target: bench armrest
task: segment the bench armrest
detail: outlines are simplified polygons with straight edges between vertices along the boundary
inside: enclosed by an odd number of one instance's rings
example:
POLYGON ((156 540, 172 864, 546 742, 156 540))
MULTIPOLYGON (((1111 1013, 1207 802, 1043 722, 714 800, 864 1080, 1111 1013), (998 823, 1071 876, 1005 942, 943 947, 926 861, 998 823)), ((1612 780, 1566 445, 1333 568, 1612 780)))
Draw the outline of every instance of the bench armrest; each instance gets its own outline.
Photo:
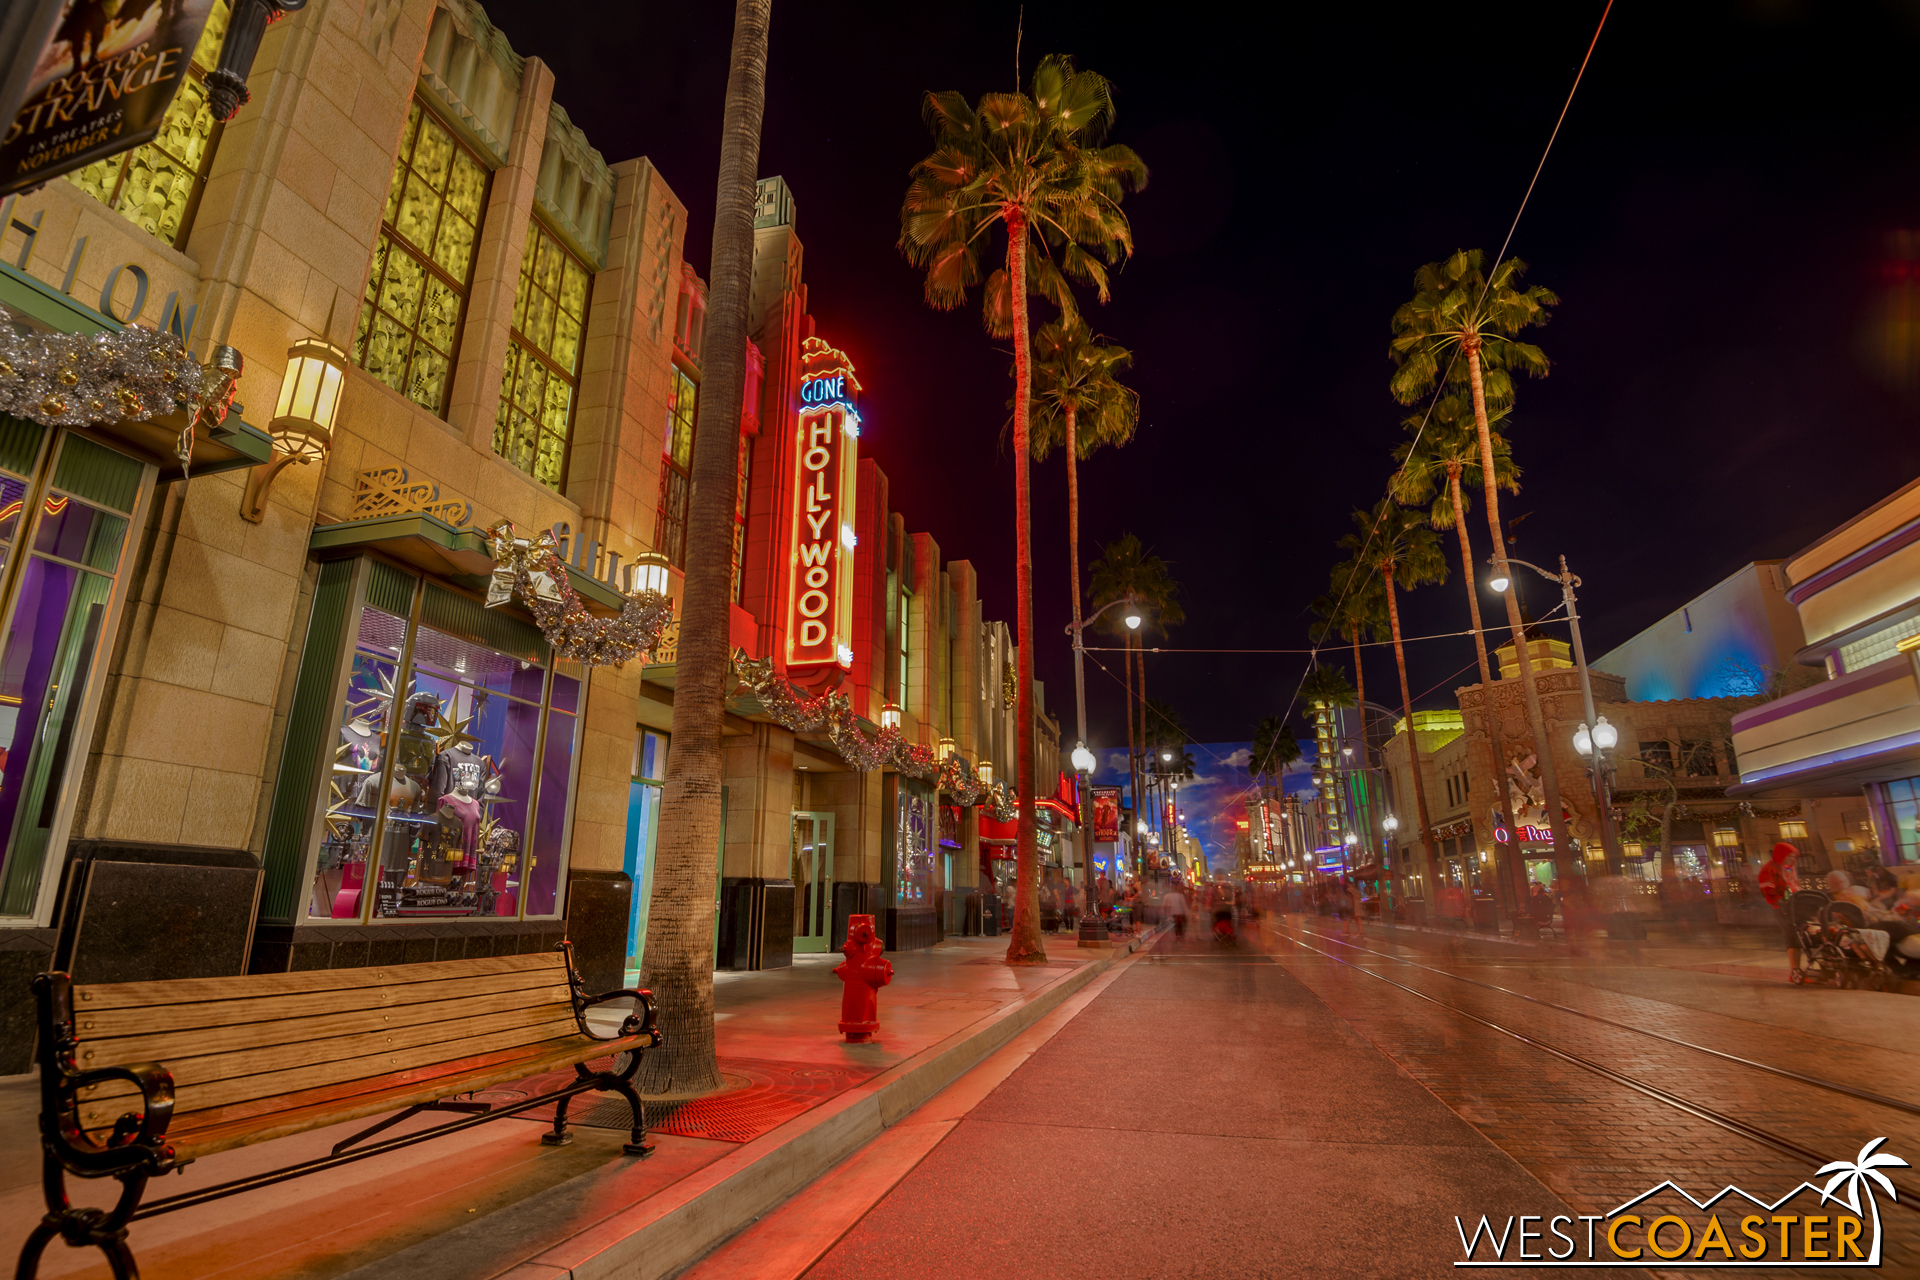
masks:
POLYGON ((596 996, 576 996, 576 1010, 584 1033, 595 1039, 607 1040, 646 1035, 650 1037, 652 1046, 657 1046, 663 1038, 657 1028, 654 1000, 650 990, 628 989, 609 992, 596 996), (638 1002, 641 1012, 627 1015, 615 1036, 596 1036, 587 1026, 584 1015, 586 1009, 598 1004, 622 998, 631 998, 638 1002))
POLYGON ((71 979, 66 973, 41 974, 33 981, 40 1012, 41 1093, 40 1126, 44 1148, 67 1169, 80 1176, 104 1176, 138 1168, 161 1174, 173 1166, 173 1150, 164 1140, 174 1109, 174 1080, 170 1071, 158 1063, 128 1064, 81 1070, 75 1066, 71 979), (104 1143, 88 1133, 79 1120, 80 1091, 107 1081, 125 1081, 140 1089, 141 1111, 122 1113, 104 1143))

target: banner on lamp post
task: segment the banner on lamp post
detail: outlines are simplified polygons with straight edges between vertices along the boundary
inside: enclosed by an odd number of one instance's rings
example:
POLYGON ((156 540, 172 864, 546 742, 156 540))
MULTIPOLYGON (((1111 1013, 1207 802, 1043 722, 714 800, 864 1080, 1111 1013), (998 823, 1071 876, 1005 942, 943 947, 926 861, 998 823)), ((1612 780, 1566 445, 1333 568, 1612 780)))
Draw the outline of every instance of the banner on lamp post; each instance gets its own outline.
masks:
POLYGON ((1093 841, 1097 843, 1110 843, 1119 841, 1120 823, 1120 804, 1121 788, 1117 786, 1095 786, 1090 789, 1092 808, 1093 841))
POLYGON ((35 58, 21 105, 0 140, 0 196, 15 193, 150 141, 158 134, 176 94, 188 77, 191 60, 215 2, 211 0, 69 0, 35 58))

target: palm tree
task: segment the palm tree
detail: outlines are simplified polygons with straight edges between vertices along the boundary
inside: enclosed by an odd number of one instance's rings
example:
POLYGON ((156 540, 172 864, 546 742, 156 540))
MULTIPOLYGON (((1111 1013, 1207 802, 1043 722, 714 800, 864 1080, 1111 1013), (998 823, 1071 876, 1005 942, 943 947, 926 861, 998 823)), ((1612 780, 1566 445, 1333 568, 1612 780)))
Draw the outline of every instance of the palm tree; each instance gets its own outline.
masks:
POLYGON ((1258 722, 1251 744, 1248 771, 1267 798, 1275 798, 1280 792, 1284 776, 1290 766, 1302 757, 1298 738, 1287 729, 1284 717, 1266 716, 1258 722))
POLYGON ((915 166, 901 212, 900 247, 912 264, 925 269, 925 300, 939 310, 963 306, 969 287, 979 282, 980 249, 997 223, 1006 229, 1005 265, 990 276, 984 291, 988 332, 1015 342, 1013 449, 1015 456, 1019 821, 1016 901, 1007 962, 1040 963, 1045 957, 1039 928, 1035 831, 1032 674, 1033 661, 1029 471, 1030 339, 1027 291, 1036 286, 1066 314, 1075 309, 1064 277, 1094 285, 1101 303, 1109 297, 1106 268, 1131 256, 1131 231, 1119 207, 1125 192, 1145 184, 1146 168, 1128 147, 1098 145, 1115 115, 1110 88, 1102 76, 1077 70, 1071 58, 1049 55, 1036 69, 1029 94, 982 94, 976 111, 957 91, 926 94, 923 112, 935 149, 915 166))
MULTIPOLYGON (((1443 262, 1424 265, 1415 275, 1415 296, 1393 313, 1390 354, 1396 365, 1389 388, 1401 404, 1415 404, 1440 382, 1457 391, 1463 380, 1470 397, 1481 459, 1481 476, 1496 568, 1507 573, 1506 548, 1499 513, 1497 483, 1498 473, 1488 409, 1510 406, 1513 400, 1512 370, 1545 377, 1550 364, 1539 347, 1517 340, 1522 329, 1546 323, 1559 298, 1543 286, 1519 287, 1527 264, 1514 257, 1497 264, 1490 278, 1485 273, 1483 252, 1461 250, 1443 262)), ((1560 874, 1566 883, 1582 873, 1564 829, 1552 746, 1547 737, 1517 597, 1511 585, 1504 595, 1529 721, 1540 763, 1543 791, 1560 874)))
POLYGON ((1873 1255, 1865 1259, 1862 1266, 1878 1266, 1881 1259, 1881 1227, 1874 1187, 1878 1187, 1892 1199, 1898 1200, 1896 1188, 1889 1178, 1878 1170, 1885 1168, 1910 1168, 1910 1163, 1898 1157, 1875 1150, 1888 1140, 1881 1136, 1867 1143, 1853 1162, 1841 1161, 1830 1162, 1816 1171, 1816 1176, 1834 1174, 1821 1193, 1822 1202, 1829 1200, 1841 1201, 1843 1197, 1835 1191, 1845 1184, 1844 1202, 1855 1215, 1861 1214, 1860 1192, 1865 1191, 1873 1222, 1873 1255))
MULTIPOLYGON (((1410 415, 1402 422, 1415 437, 1397 446, 1394 456, 1400 468, 1389 488, 1395 500, 1414 507, 1431 501, 1430 522, 1435 530, 1453 529, 1458 538, 1479 675, 1493 777, 1504 775, 1505 750, 1494 705, 1492 676, 1478 599, 1479 584, 1466 518, 1471 505, 1462 485, 1483 485, 1477 431, 1472 423, 1470 398, 1455 391, 1438 399, 1428 415, 1410 415)), ((1520 474, 1503 434, 1492 433, 1496 487, 1517 494, 1520 474)), ((1499 871, 1515 897, 1524 892, 1517 886, 1516 863, 1509 857, 1499 871)), ((1503 405, 1488 412, 1490 425, 1497 425, 1510 411, 1503 405)))
POLYGON ((1358 531, 1341 539, 1340 544, 1358 560, 1371 565, 1383 583, 1405 717, 1410 766, 1422 844, 1429 871, 1427 894, 1430 902, 1442 883, 1426 800, 1397 603, 1397 591, 1443 581, 1448 570, 1435 533, 1420 515, 1384 497, 1371 512, 1355 511, 1352 515, 1358 531))
MULTIPOLYGON (((1069 551, 1072 569, 1072 625, 1077 636, 1081 626, 1081 584, 1077 463, 1103 445, 1122 446, 1130 440, 1137 422, 1138 394, 1115 380, 1115 374, 1131 366, 1132 354, 1120 346, 1101 344, 1075 314, 1045 324, 1034 337, 1033 402, 1030 408, 1031 446, 1035 462, 1044 462, 1056 444, 1064 446, 1068 486, 1069 551)), ((1084 678, 1076 651, 1076 693, 1084 731, 1084 678)))
POLYGON ((1149 625, 1164 629, 1184 622, 1184 612, 1179 601, 1179 588, 1161 557, 1147 553, 1137 536, 1128 534, 1106 544, 1091 568, 1091 602, 1097 609, 1130 596, 1140 605, 1145 619, 1139 629, 1126 628, 1119 611, 1109 614, 1104 626, 1123 639, 1127 693, 1130 776, 1136 804, 1142 804, 1145 779, 1141 765, 1145 739, 1145 703, 1144 634, 1149 625), (1138 667, 1138 692, 1143 714, 1139 721, 1140 734, 1137 738, 1134 707, 1136 648, 1138 667))
POLYGON ((729 669, 728 617, 739 434, 746 374, 747 311, 752 278, 757 167, 764 99, 771 0, 736 0, 713 234, 703 393, 699 399, 692 464, 692 487, 672 729, 674 743, 664 781, 661 822, 642 982, 656 992, 664 1045, 643 1057, 641 1081, 648 1093, 703 1092, 720 1087, 714 1040, 712 969, 714 890, 721 827, 723 702, 729 669))

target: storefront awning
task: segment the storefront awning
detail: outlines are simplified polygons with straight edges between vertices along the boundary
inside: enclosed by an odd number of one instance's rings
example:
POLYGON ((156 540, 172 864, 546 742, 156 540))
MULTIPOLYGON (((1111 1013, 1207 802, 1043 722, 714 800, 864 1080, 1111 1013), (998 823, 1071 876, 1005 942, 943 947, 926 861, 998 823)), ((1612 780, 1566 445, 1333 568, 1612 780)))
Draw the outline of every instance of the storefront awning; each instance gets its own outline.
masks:
MULTIPOLYGON (((477 589, 484 586, 494 568, 489 543, 483 531, 473 528, 457 529, 427 512, 411 512, 315 526, 309 546, 316 553, 344 553, 365 550, 379 551, 415 569, 477 589)), ((570 583, 591 612, 616 616, 624 605, 623 597, 611 587, 569 566, 570 583)))
MULTIPOLYGON (((125 328, 121 323, 57 291, 10 264, 0 263, 0 301, 7 313, 36 328, 55 332, 88 334, 125 328)), ((188 475, 205 475, 267 463, 272 455, 272 437, 230 412, 220 426, 197 434, 188 475)), ((95 425, 87 430, 157 465, 159 484, 181 479, 183 474, 174 448, 187 419, 182 412, 150 420, 95 425)))

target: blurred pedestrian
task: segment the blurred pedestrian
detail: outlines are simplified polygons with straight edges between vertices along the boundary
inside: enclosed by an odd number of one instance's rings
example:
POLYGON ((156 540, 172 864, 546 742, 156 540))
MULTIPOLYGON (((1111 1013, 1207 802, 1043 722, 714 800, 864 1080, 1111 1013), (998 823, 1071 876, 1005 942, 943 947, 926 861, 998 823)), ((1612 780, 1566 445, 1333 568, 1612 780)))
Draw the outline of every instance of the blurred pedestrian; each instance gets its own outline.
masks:
POLYGON ((1797 975, 1801 968, 1801 954, 1798 935, 1791 913, 1790 898, 1801 888, 1795 864, 1799 850, 1787 841, 1774 844, 1768 863, 1763 866, 1758 875, 1758 885, 1767 904, 1774 909, 1786 944, 1791 974, 1797 975))
POLYGON ((1162 916, 1173 921, 1175 937, 1184 940, 1188 910, 1187 902, 1177 884, 1171 886, 1161 900, 1160 909, 1162 916))
POLYGON ((1363 905, 1363 894, 1359 883, 1351 878, 1344 883, 1348 907, 1346 929, 1347 935, 1358 937, 1363 936, 1361 916, 1363 905))

